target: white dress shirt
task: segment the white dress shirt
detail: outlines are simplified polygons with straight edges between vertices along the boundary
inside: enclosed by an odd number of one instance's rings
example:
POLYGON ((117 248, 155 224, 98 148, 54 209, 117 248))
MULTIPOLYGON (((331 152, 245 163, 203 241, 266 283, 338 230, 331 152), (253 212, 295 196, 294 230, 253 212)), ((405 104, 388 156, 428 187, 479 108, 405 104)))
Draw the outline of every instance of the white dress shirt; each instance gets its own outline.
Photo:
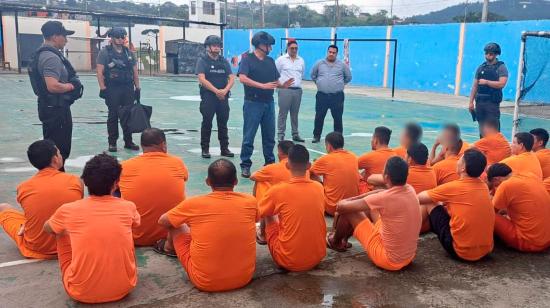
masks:
POLYGON ((302 80, 304 75, 305 69, 305 62, 301 57, 297 55, 295 59, 292 59, 288 54, 288 53, 277 58, 275 63, 278 71, 280 75, 279 81, 281 84, 294 77, 294 83, 289 87, 296 87, 301 88, 302 80))

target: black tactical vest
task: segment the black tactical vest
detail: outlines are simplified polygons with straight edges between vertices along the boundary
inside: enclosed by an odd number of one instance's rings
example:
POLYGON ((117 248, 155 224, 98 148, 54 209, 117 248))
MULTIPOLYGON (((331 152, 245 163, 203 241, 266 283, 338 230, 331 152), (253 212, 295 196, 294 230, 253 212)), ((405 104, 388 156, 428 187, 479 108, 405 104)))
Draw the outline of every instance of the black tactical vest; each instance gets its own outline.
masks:
MULTIPOLYGON (((483 101, 489 101, 497 104, 501 102, 503 97, 502 89, 497 89, 490 87, 487 85, 479 85, 476 97, 476 100, 483 101)), ((485 62, 481 65, 481 69, 477 78, 492 81, 499 81, 498 68, 505 63, 501 61, 499 61, 493 65, 485 62)))
MULTIPOLYGON (((228 83, 228 78, 231 73, 227 71, 226 59, 221 56, 220 55, 216 61, 207 55, 206 54, 203 58, 208 68, 205 71, 205 77, 212 85, 218 89, 222 89, 226 87, 228 83)), ((200 85, 200 91, 202 95, 204 91, 210 91, 200 85)))
POLYGON ((133 84, 133 69, 135 62, 130 52, 127 47, 123 46, 123 51, 120 53, 116 52, 112 44, 105 47, 107 51, 109 56, 108 63, 105 67, 104 73, 105 81, 107 87, 114 85, 124 85, 133 84))

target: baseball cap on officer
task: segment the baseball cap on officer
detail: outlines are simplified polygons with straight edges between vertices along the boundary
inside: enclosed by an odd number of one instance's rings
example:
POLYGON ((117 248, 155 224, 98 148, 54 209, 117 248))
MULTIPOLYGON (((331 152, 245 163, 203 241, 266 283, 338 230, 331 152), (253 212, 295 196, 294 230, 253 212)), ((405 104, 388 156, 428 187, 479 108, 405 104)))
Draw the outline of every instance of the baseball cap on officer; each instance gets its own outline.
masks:
POLYGON ((501 47, 496 43, 492 43, 494 42, 487 44, 484 48, 484 52, 487 53, 492 53, 496 55, 501 55, 501 47))
POLYGON ((255 34, 252 38, 251 42, 254 47, 258 47, 260 45, 265 45, 267 46, 276 44, 275 43, 275 39, 268 33, 264 31, 260 31, 255 34))
POLYGON ((208 46, 216 45, 221 47, 223 43, 221 38, 218 36, 214 35, 210 35, 205 39, 204 44, 205 47, 208 46))
POLYGON ((65 29, 62 23, 58 21, 48 21, 41 26, 41 31, 42 33, 44 38, 48 38, 51 37, 55 35, 61 35, 65 36, 72 35, 76 32, 65 29))

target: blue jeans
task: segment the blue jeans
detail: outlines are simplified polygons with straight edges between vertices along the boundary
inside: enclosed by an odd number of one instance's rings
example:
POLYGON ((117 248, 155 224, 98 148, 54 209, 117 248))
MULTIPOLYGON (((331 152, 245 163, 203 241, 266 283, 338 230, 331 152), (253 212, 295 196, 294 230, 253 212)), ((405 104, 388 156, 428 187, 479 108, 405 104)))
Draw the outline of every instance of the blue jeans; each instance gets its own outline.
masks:
POLYGON ((275 117, 274 102, 264 103, 245 100, 243 107, 243 117, 244 121, 243 128, 243 138, 241 152, 240 156, 241 160, 241 168, 246 167, 251 167, 252 165, 251 157, 254 149, 254 140, 259 126, 261 126, 262 142, 263 153, 265 162, 267 164, 275 162, 274 150, 275 142, 275 117))

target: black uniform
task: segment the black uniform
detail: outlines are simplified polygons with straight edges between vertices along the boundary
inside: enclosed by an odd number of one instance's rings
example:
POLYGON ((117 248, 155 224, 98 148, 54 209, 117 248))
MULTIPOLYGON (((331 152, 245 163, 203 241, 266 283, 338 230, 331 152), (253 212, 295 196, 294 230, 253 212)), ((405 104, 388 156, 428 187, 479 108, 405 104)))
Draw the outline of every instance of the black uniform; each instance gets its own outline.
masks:
POLYGON ((73 125, 70 107, 74 102, 82 96, 83 88, 73 67, 60 51, 52 46, 44 44, 34 54, 28 67, 28 71, 34 93, 38 96, 38 118, 42 122, 43 138, 51 140, 55 143, 65 161, 69 156, 71 151, 72 127, 73 125), (60 94, 50 93, 46 87, 45 77, 50 77, 55 78, 62 83, 72 83, 75 89, 69 92, 60 94))
MULTIPOLYGON (((228 101, 229 93, 224 100, 220 100, 215 94, 201 85, 199 85, 201 98, 200 111, 203 117, 201 128, 201 146, 203 150, 208 150, 209 148, 213 117, 216 115, 218 130, 218 137, 221 149, 227 149, 229 144, 227 123, 228 121, 230 109, 228 101)), ((229 77, 231 73, 231 68, 227 60, 221 56, 214 60, 210 56, 206 55, 197 61, 196 70, 196 74, 205 74, 205 78, 217 89, 222 89, 227 86, 229 77)))
MULTIPOLYGON (((104 65, 104 78, 106 87, 105 96, 105 102, 108 108, 108 117, 107 121, 108 139, 109 145, 115 145, 119 137, 118 122, 120 114, 119 114, 121 107, 133 104, 135 100, 134 91, 133 69, 136 63, 133 53, 127 47, 123 47, 121 54, 117 52, 111 44, 103 48, 98 56, 97 63, 104 65)), ((132 134, 127 132, 127 128, 122 125, 124 144, 132 144, 132 134)))
MULTIPOLYGON (((476 103, 475 109, 478 122, 480 127, 486 119, 491 118, 500 119, 500 104, 503 98, 502 89, 498 89, 492 88, 486 85, 478 85, 478 87, 475 99, 476 103)), ((483 79, 491 81, 498 81, 500 77, 508 77, 508 72, 503 62, 499 61, 494 64, 483 63, 478 69, 476 73, 476 80, 483 79)))

